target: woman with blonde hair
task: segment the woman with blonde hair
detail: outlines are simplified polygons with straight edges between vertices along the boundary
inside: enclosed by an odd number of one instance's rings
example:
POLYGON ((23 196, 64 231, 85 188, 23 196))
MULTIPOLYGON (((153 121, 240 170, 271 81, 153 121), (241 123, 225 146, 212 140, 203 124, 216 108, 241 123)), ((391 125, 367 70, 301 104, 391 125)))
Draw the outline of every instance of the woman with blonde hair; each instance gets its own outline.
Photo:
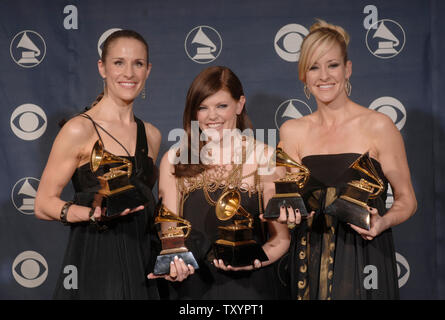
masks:
MULTIPOLYGON (((347 54, 349 37, 343 28, 319 20, 313 25, 302 44, 299 65, 299 78, 304 84, 304 91, 308 99, 314 96, 318 110, 307 116, 286 121, 280 129, 280 137, 283 148, 290 156, 309 168, 311 176, 304 192, 307 209, 316 211, 313 217, 303 221, 294 230, 296 239, 293 248, 296 258, 292 263, 291 272, 295 272, 296 280, 292 285, 293 297, 300 299, 398 299, 399 295, 395 252, 391 228, 405 221, 414 214, 417 204, 411 181, 403 140, 397 128, 387 116, 359 105, 350 99, 352 66, 347 54), (369 229, 349 223, 343 218, 344 211, 337 200, 351 181, 357 179, 358 171, 349 168, 351 164, 366 152, 382 183, 382 191, 378 197, 369 201, 367 209, 370 217, 369 229), (394 193, 394 203, 388 211, 385 207, 386 193, 389 182, 394 193)), ((359 176, 366 179, 370 179, 366 176, 359 176)))

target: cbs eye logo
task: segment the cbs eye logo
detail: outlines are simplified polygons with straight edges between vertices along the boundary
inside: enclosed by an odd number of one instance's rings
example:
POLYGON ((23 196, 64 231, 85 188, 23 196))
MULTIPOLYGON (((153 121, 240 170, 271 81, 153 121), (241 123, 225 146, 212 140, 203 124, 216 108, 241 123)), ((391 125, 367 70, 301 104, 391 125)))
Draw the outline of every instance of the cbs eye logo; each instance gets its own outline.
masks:
POLYGON ((34 140, 42 136, 46 129, 47 125, 47 118, 45 113, 39 106, 32 104, 23 104, 15 109, 11 116, 10 123, 11 128, 14 134, 18 137, 23 140, 34 140))
POLYGON ((402 103, 398 100, 392 97, 382 97, 373 101, 369 107, 371 109, 385 114, 390 117, 398 129, 401 130, 404 126, 406 122, 406 118, 407 116, 405 108, 402 103))
POLYGON ((121 30, 123 29, 117 28, 113 28, 105 31, 100 37, 97 44, 97 48, 99 56, 100 58, 102 54, 102 52, 103 44, 108 37, 113 33, 117 31, 121 30))
POLYGON ((274 40, 274 47, 277 54, 283 59, 289 62, 298 62, 300 55, 300 50, 304 37, 308 35, 309 31, 303 26, 298 24, 288 24, 280 29, 277 33, 274 40))
POLYGON ((400 254, 396 252, 395 254, 396 258, 397 271, 398 281, 399 288, 403 287, 408 281, 408 280, 410 276, 410 267, 408 262, 405 257, 400 254))
POLYGON ((38 253, 34 251, 24 251, 16 257, 12 265, 12 273, 15 280, 22 286, 28 288, 34 288, 39 286, 46 280, 48 273, 48 265, 46 261, 43 256, 38 253))

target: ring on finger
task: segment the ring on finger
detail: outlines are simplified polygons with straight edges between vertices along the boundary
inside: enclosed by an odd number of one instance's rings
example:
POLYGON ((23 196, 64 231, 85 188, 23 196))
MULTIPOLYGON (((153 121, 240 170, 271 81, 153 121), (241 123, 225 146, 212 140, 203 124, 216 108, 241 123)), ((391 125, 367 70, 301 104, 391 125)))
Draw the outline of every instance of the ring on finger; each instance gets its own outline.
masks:
POLYGON ((287 224, 289 229, 294 229, 296 226, 296 224, 292 222, 293 223, 289 223, 289 221, 287 224))

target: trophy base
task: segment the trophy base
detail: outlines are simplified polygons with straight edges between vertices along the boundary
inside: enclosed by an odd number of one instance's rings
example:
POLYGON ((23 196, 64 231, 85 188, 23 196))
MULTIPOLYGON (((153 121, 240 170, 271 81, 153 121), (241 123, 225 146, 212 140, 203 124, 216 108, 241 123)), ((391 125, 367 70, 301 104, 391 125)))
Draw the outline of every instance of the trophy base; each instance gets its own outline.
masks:
POLYGON ((170 265, 176 256, 183 259, 185 264, 188 265, 188 264, 192 265, 195 269, 199 269, 199 266, 194 257, 192 253, 193 252, 188 251, 186 252, 177 252, 168 254, 164 254, 157 256, 153 274, 156 275, 160 275, 169 274, 170 272, 170 265))
POLYGON ((269 260, 266 254, 260 245, 253 240, 242 241, 238 242, 234 242, 223 240, 217 240, 213 245, 213 249, 215 258, 223 260, 224 264, 227 266, 238 267, 252 265, 254 260, 267 261, 269 260))
POLYGON ((337 198, 332 204, 325 208, 325 213, 338 218, 342 222, 350 223, 364 229, 369 230, 370 228, 370 214, 367 209, 367 208, 363 206, 356 203, 351 202, 341 198, 337 198))
POLYGON ((132 209, 145 204, 144 200, 137 189, 133 187, 129 189, 125 189, 119 192, 111 194, 101 194, 103 197, 101 206, 102 208, 106 207, 105 216, 110 218, 117 216, 121 213, 127 208, 132 209))
POLYGON ((294 209, 299 209, 299 210, 303 219, 308 216, 306 207, 302 198, 299 193, 292 193, 290 194, 275 194, 269 201, 264 212, 263 217, 266 219, 277 219, 280 215, 280 207, 285 206, 287 211, 287 207, 290 206, 294 209))
MULTIPOLYGON (((231 225, 227 226, 219 226, 218 229, 218 233, 219 239, 225 239, 225 241, 234 242, 242 241, 245 239, 252 239, 253 235, 252 232, 252 228, 250 227, 244 226, 231 225)), ((218 241, 222 241, 224 240, 220 240, 218 241)))

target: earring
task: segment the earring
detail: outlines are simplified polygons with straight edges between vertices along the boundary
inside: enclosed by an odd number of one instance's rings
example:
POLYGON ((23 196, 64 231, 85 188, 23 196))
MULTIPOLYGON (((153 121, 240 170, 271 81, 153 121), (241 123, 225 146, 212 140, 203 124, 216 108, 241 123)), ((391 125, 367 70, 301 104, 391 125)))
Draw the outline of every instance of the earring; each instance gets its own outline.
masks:
POLYGON ((142 99, 146 99, 146 90, 145 86, 144 86, 141 92, 141 97, 142 99))
POLYGON ((103 92, 105 95, 106 89, 106 78, 103 78, 103 92))
POLYGON ((349 79, 346 79, 345 87, 346 93, 348 97, 351 95, 352 87, 350 82, 349 79))
POLYGON ((305 84, 304 87, 304 92, 307 99, 308 100, 310 99, 310 95, 311 95, 310 91, 307 86, 307 84, 305 84))

